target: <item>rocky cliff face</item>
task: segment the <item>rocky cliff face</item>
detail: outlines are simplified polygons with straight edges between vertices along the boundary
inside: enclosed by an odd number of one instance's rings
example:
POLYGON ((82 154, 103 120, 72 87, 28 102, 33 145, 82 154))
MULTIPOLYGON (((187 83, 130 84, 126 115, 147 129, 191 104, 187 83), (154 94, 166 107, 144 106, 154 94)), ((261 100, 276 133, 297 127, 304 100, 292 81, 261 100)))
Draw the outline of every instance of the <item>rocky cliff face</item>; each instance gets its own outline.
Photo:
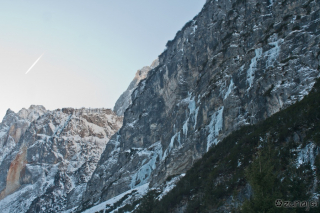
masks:
POLYGON ((147 78, 141 81, 131 95, 132 103, 125 112, 123 126, 111 139, 103 153, 96 169, 87 185, 82 204, 77 210, 83 210, 126 191, 147 184, 151 187, 160 186, 169 177, 182 174, 190 168, 203 154, 233 131, 244 125, 255 124, 301 99, 309 92, 319 74, 320 45, 319 41, 320 23, 319 1, 288 0, 284 1, 239 0, 223 1, 210 0, 206 2, 201 12, 177 33, 175 38, 167 43, 167 48, 159 57, 159 66, 149 72, 147 78))
POLYGON ((0 177, 0 208, 2 212, 58 212, 79 205, 82 195, 87 183, 91 176, 109 139, 122 126, 122 119, 109 109, 77 109, 67 108, 51 111, 47 110, 41 106, 32 106, 28 109, 22 109, 18 113, 8 110, 0 126, 0 168, 1 172, 0 177))
POLYGON ((137 87, 140 81, 146 78, 149 71, 153 69, 159 65, 159 60, 157 59, 155 60, 154 60, 150 66, 146 66, 136 72, 134 79, 132 81, 125 92, 120 96, 116 102, 113 111, 119 116, 123 116, 126 109, 131 105, 132 101, 131 97, 132 93, 137 87))

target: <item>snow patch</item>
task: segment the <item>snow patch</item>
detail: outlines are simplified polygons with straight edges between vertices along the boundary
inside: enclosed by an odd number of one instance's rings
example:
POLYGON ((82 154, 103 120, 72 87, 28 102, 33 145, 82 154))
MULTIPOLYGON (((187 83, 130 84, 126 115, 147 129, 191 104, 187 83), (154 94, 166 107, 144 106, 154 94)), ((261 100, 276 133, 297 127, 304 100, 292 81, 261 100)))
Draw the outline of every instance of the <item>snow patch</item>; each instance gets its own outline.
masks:
POLYGON ((127 126, 132 127, 130 128, 134 128, 134 126, 137 121, 137 120, 132 121, 134 122, 128 123, 127 122, 127 126))
POLYGON ((183 126, 183 133, 186 137, 187 136, 188 128, 189 117, 185 122, 183 126))
POLYGON ((195 127, 197 122, 197 118, 199 109, 199 107, 196 108, 196 106, 195 97, 192 97, 190 92, 188 92, 188 97, 182 100, 178 105, 179 106, 181 104, 188 104, 189 113, 188 117, 184 123, 183 128, 183 134, 187 136, 188 128, 188 124, 191 118, 193 117, 194 123, 194 129, 195 127))
MULTIPOLYGON (((140 186, 148 182, 152 172, 156 167, 156 163, 158 157, 161 161, 162 153, 162 148, 161 141, 158 141, 150 147, 148 148, 153 150, 148 152, 150 152, 149 157, 150 155, 150 160, 145 164, 139 168, 139 169, 132 177, 131 183, 130 186, 132 189, 138 186, 140 186)), ((146 150, 143 151, 146 152, 146 150)))
POLYGON ((271 49, 263 53, 262 52, 262 48, 259 48, 255 49, 255 57, 251 59, 251 62, 248 70, 247 71, 247 83, 249 84, 249 88, 246 90, 249 90, 252 86, 255 75, 255 72, 257 67, 257 63, 258 61, 262 56, 266 58, 266 68, 273 66, 280 53, 280 46, 283 41, 283 39, 278 39, 277 34, 272 35, 269 40, 272 41, 268 44, 271 46, 273 46, 271 49))
POLYGON ((165 186, 162 192, 162 193, 155 199, 160 200, 166 195, 175 187, 177 183, 181 178, 185 176, 185 173, 184 173, 180 175, 171 179, 171 180, 165 183, 165 186))
POLYGON ((208 125, 209 129, 209 134, 207 138, 207 152, 213 144, 217 144, 219 142, 217 138, 217 135, 218 137, 220 131, 222 130, 223 126, 223 113, 224 107, 222 106, 219 110, 215 112, 212 116, 210 124, 208 125))
POLYGON ((313 193, 313 199, 317 199, 319 198, 319 194, 315 192, 318 184, 317 185, 318 181, 316 171, 317 169, 315 165, 315 160, 316 156, 320 153, 320 149, 317 145, 313 143, 308 143, 305 148, 301 149, 301 144, 296 151, 298 151, 298 155, 296 161, 296 168, 299 168, 302 164, 306 164, 310 163, 314 179, 313 180, 313 184, 312 191, 316 193, 313 193))
POLYGON ((197 107, 197 109, 195 111, 194 122, 195 120, 194 126, 194 130, 196 128, 197 120, 198 113, 199 109, 199 107, 197 107))
POLYGON ((310 163, 313 170, 315 170, 316 169, 315 164, 314 166, 316 156, 319 154, 319 148, 313 143, 309 143, 306 147, 302 149, 297 149, 299 150, 296 162, 296 167, 298 168, 303 164, 305 164, 310 163))
POLYGON ((255 50, 255 57, 251 59, 251 62, 248 70, 247 71, 247 83, 249 84, 249 88, 247 89, 248 91, 251 87, 253 83, 255 71, 256 71, 257 63, 257 61, 261 58, 262 54, 262 48, 258 48, 256 49, 255 50))
POLYGON ((66 126, 67 126, 71 119, 72 115, 71 113, 66 120, 63 124, 64 125, 59 125, 55 130, 53 134, 53 138, 55 136, 59 137, 63 131, 66 126))
POLYGON ((190 34, 192 35, 195 34, 196 31, 198 27, 196 24, 196 22, 194 19, 191 27, 192 30, 190 34))
POLYGON ((171 139, 170 143, 168 147, 165 151, 161 159, 162 159, 162 161, 166 159, 167 156, 171 151, 174 147, 174 142, 176 137, 178 136, 178 141, 180 146, 181 145, 180 142, 181 144, 180 139, 180 132, 177 132, 176 134, 171 137, 171 139))
MULTIPOLYGON (((135 201, 136 200, 143 197, 148 191, 149 187, 148 188, 149 183, 146 183, 142 185, 133 189, 127 191, 119 195, 91 208, 84 211, 83 213, 91 213, 98 212, 102 211, 106 209, 106 206, 112 207, 116 203, 126 196, 126 195, 129 196, 126 200, 132 200, 130 199, 134 196, 136 197, 135 201)), ((123 204, 118 207, 110 212, 110 213, 117 212, 117 210, 125 205, 126 204, 123 204)))
MULTIPOLYGON (((273 66, 273 65, 278 57, 280 52, 280 45, 283 41, 283 39, 280 39, 269 43, 269 45, 273 46, 274 47, 264 53, 263 55, 266 57, 267 57, 266 64, 267 69, 268 67, 273 66)), ((274 40, 277 39, 277 35, 274 36, 274 40)))
POLYGON ((224 100, 227 99, 227 98, 230 94, 232 91, 234 87, 233 79, 231 77, 231 80, 227 91, 224 97, 224 100))

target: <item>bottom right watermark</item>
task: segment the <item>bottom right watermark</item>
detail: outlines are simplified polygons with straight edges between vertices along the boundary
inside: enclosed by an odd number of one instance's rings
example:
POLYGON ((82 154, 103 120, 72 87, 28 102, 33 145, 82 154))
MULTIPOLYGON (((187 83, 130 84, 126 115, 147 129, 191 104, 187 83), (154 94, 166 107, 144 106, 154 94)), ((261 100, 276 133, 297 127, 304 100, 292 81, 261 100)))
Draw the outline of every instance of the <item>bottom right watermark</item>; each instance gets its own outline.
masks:
POLYGON ((309 212, 310 208, 315 208, 319 207, 319 202, 315 200, 307 201, 284 201, 280 199, 277 199, 275 202, 275 206, 279 208, 283 207, 284 208, 305 208, 307 212, 308 210, 309 212))

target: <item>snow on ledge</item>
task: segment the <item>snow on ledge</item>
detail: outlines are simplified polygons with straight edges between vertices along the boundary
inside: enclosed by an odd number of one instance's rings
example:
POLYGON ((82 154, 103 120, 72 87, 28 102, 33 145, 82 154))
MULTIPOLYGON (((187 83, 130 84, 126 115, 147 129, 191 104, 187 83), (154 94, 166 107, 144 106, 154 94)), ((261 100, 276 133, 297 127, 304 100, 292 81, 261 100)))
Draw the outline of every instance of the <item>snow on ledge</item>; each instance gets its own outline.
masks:
MULTIPOLYGON (((127 191, 115 197, 108 200, 93 207, 84 211, 83 213, 91 213, 98 212, 102 210, 104 210, 107 205, 111 205, 111 206, 123 198, 125 195, 130 194, 135 190, 137 191, 136 194, 137 192, 140 196, 144 196, 148 191, 149 187, 148 188, 149 183, 147 183, 138 187, 127 191)), ((111 212, 117 211, 118 208, 114 210, 111 212)), ((121 207, 120 205, 119 207, 121 207)))

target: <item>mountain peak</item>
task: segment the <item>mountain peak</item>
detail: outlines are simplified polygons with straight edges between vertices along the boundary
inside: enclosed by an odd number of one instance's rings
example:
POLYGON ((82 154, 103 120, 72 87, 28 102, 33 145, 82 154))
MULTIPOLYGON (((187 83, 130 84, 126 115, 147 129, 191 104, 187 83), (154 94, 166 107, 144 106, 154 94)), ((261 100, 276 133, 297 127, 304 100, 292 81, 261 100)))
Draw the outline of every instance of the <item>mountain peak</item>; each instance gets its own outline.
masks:
POLYGON ((146 78, 150 70, 154 69, 155 68, 159 65, 159 57, 152 62, 150 66, 145 66, 137 71, 134 78, 130 84, 127 89, 118 99, 114 107, 114 112, 119 116, 123 116, 125 111, 129 106, 132 102, 131 97, 132 92, 136 89, 140 81, 141 81, 146 78))
POLYGON ((48 111, 41 105, 32 105, 27 109, 23 108, 17 113, 19 117, 23 119, 27 119, 30 123, 31 122, 37 119, 42 115, 46 113, 48 111))
POLYGON ((4 116, 6 116, 12 113, 16 113, 9 108, 6 112, 6 115, 4 116))
POLYGON ((81 200, 81 194, 84 192, 87 182, 91 176, 110 137, 116 133, 122 125, 122 118, 117 116, 111 109, 91 109, 83 108, 79 109, 65 108, 54 110, 47 110, 42 106, 36 105, 32 105, 27 109, 23 108, 17 114, 9 109, 3 122, 0 126, 0 209, 6 212, 26 212, 25 206, 29 208, 28 212, 37 212, 37 206, 40 205, 42 209, 57 209, 53 212, 61 212, 65 207, 63 199, 68 195, 71 201, 68 206, 78 205, 81 200), (59 183, 55 186, 50 183, 59 183), (49 203, 53 200, 56 204, 49 203))
POLYGON ((44 106, 40 105, 30 105, 29 110, 36 110, 34 109, 38 110, 42 110, 45 111, 46 109, 44 106))

